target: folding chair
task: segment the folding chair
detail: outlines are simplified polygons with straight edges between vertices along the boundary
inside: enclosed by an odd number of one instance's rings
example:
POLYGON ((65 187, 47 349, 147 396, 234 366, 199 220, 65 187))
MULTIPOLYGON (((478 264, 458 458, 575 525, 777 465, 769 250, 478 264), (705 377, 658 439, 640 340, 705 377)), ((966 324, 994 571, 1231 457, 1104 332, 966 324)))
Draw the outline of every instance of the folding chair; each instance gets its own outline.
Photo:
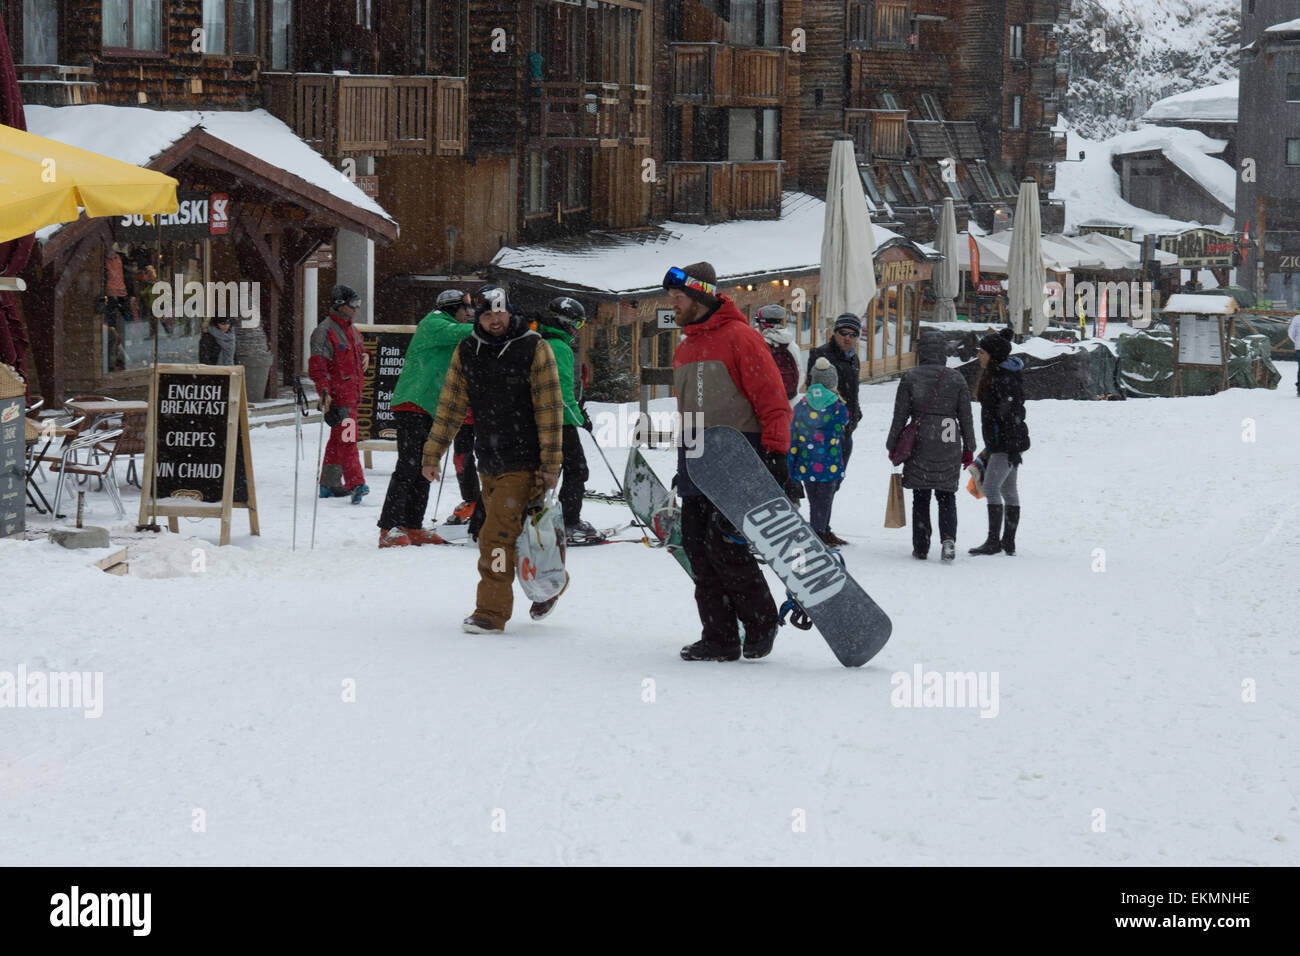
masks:
POLYGON ((127 456, 128 466, 126 478, 127 483, 138 488, 142 487, 140 473, 136 466, 136 456, 141 455, 145 452, 147 421, 147 410, 122 412, 121 425, 124 433, 117 449, 118 456, 127 456))
POLYGON ((120 521, 126 516, 120 496, 113 467, 118 445, 124 431, 118 428, 105 431, 94 430, 79 436, 64 446, 62 458, 58 466, 59 474, 53 508, 55 518, 65 517, 58 512, 67 475, 82 475, 99 478, 108 491, 120 521), (79 454, 86 451, 88 460, 79 462, 79 454), (89 461, 91 455, 96 452, 104 457, 89 461))

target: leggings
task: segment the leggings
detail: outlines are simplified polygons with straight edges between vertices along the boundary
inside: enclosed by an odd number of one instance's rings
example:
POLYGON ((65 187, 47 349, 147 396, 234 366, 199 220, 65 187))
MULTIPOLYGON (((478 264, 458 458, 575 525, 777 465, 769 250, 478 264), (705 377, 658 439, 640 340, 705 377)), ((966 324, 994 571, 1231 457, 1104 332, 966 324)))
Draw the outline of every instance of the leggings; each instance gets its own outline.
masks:
POLYGON ((1018 465, 1010 465, 1007 453, 995 453, 990 456, 985 472, 982 489, 989 505, 1000 505, 1019 506, 1017 483, 1018 465))

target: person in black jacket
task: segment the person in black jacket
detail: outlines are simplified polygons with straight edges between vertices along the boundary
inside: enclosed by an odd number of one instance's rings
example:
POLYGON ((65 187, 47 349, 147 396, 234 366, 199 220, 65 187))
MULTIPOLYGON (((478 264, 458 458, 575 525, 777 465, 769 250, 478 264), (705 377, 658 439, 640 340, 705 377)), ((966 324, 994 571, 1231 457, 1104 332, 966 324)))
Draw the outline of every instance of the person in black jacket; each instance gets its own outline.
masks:
POLYGON ((232 327, 232 319, 227 316, 218 316, 211 319, 208 330, 204 332, 199 341, 199 364, 210 365, 230 366, 235 364, 236 335, 232 327))
POLYGON ((918 348, 918 365, 903 374, 897 390, 893 418, 886 442, 887 450, 892 452, 909 420, 917 422, 916 440, 912 452, 903 465, 903 487, 913 491, 912 523, 913 557, 927 559, 931 537, 930 504, 932 491, 938 503, 942 561, 954 560, 957 525, 956 493, 962 467, 972 462, 976 447, 969 392, 965 379, 959 372, 947 368, 947 343, 940 333, 927 333, 921 337, 918 348))
POLYGON ((1022 453, 1030 448, 1021 378, 1024 362, 1011 355, 1011 339, 1002 333, 981 338, 978 356, 982 370, 977 382, 975 398, 981 403, 981 427, 985 446, 990 455, 981 487, 988 503, 989 531, 987 540, 977 548, 968 549, 970 554, 989 555, 1004 552, 1009 555, 1015 555, 1015 539, 1021 512, 1017 486, 1017 476, 1022 453))
MULTIPOLYGON (((857 349, 862 326, 860 318, 848 312, 837 317, 830 339, 826 344, 810 349, 806 368, 811 371, 819 357, 826 357, 839 376, 838 391, 849 412, 849 422, 845 430, 843 457, 846 468, 853 448, 852 436, 862 417, 859 397, 860 363, 857 349)), ((805 389, 811 384, 807 373, 805 379, 805 389)))

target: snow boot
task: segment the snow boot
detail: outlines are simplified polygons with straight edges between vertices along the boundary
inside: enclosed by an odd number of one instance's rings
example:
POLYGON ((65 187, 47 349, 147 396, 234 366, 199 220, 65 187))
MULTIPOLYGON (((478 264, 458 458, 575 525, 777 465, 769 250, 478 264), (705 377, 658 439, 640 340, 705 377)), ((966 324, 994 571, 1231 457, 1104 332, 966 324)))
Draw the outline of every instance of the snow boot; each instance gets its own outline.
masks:
POLYGON ((724 647, 702 639, 681 649, 680 655, 683 660, 690 661, 715 661, 719 662, 734 661, 740 658, 742 649, 738 646, 732 646, 724 647))
POLYGON ((477 502, 467 500, 460 503, 454 510, 452 515, 446 519, 443 523, 447 525, 455 525, 466 524, 470 519, 476 508, 477 502))
POLYGON ((558 593, 551 598, 545 601, 532 603, 530 609, 530 617, 534 620, 540 620, 546 617, 554 608, 559 598, 567 588, 569 581, 567 571, 565 584, 558 593))
POLYGON ((370 493, 369 486, 363 483, 354 487, 347 493, 350 495, 351 503, 355 505, 360 503, 362 498, 370 493))
POLYGON ((412 545, 419 546, 427 544, 434 545, 447 543, 445 539, 432 530, 427 530, 420 528, 405 528, 401 529, 412 545))
POLYGON ((402 547, 411 545, 413 541, 399 528, 391 528, 380 531, 378 548, 402 547))
POLYGON ((578 545, 586 544, 603 539, 606 535, 585 520, 579 520, 572 524, 567 524, 565 528, 566 543, 578 545))
POLYGON ((349 493, 342 489, 332 488, 322 483, 319 487, 318 498, 344 497, 349 493))
POLYGON ((761 633, 745 636, 742 648, 743 656, 747 659, 757 659, 765 657, 771 652, 777 632, 777 628, 773 627, 761 633))
POLYGON ((919 551, 914 549, 912 555, 915 559, 920 560, 928 560, 928 552, 919 551))
POLYGON ((1005 511, 1005 525, 1001 540, 1001 549, 1006 555, 1014 556, 1016 552, 1016 544, 1015 539, 1020 517, 1020 505, 1007 505, 1005 511))
POLYGON ((848 545, 850 543, 835 534, 832 530, 828 529, 822 537, 822 539, 828 546, 835 547, 840 547, 848 545))
POLYGON ((968 553, 974 555, 990 555, 999 553, 1002 549, 1000 539, 1004 509, 1003 505, 988 504, 988 510, 989 530, 988 537, 984 543, 975 548, 968 549, 968 553))
POLYGON ((942 544, 941 561, 950 562, 955 559, 955 541, 952 539, 943 539, 942 544))
POLYGON ((462 623, 462 630, 467 633, 478 634, 490 634, 503 633, 505 629, 493 625, 486 617, 475 614, 466 618, 462 623))

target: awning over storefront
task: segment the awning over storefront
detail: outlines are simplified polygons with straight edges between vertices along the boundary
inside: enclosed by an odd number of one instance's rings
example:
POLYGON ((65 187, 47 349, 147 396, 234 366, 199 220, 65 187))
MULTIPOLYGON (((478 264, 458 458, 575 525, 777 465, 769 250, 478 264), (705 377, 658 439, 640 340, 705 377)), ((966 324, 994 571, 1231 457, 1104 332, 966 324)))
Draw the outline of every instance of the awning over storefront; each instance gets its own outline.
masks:
MULTIPOLYGON (((1053 272, 1130 270, 1141 268, 1141 244, 1095 233, 1080 236, 1048 235, 1042 236, 1042 253, 1045 270, 1053 272)), ((981 273, 1005 275, 1010 242, 1010 231, 974 237, 979 250, 981 273)), ((965 233, 958 237, 958 262, 962 271, 970 271, 969 243, 965 233)), ((1177 256, 1157 250, 1156 255, 1162 266, 1171 266, 1177 263, 1177 256)))

